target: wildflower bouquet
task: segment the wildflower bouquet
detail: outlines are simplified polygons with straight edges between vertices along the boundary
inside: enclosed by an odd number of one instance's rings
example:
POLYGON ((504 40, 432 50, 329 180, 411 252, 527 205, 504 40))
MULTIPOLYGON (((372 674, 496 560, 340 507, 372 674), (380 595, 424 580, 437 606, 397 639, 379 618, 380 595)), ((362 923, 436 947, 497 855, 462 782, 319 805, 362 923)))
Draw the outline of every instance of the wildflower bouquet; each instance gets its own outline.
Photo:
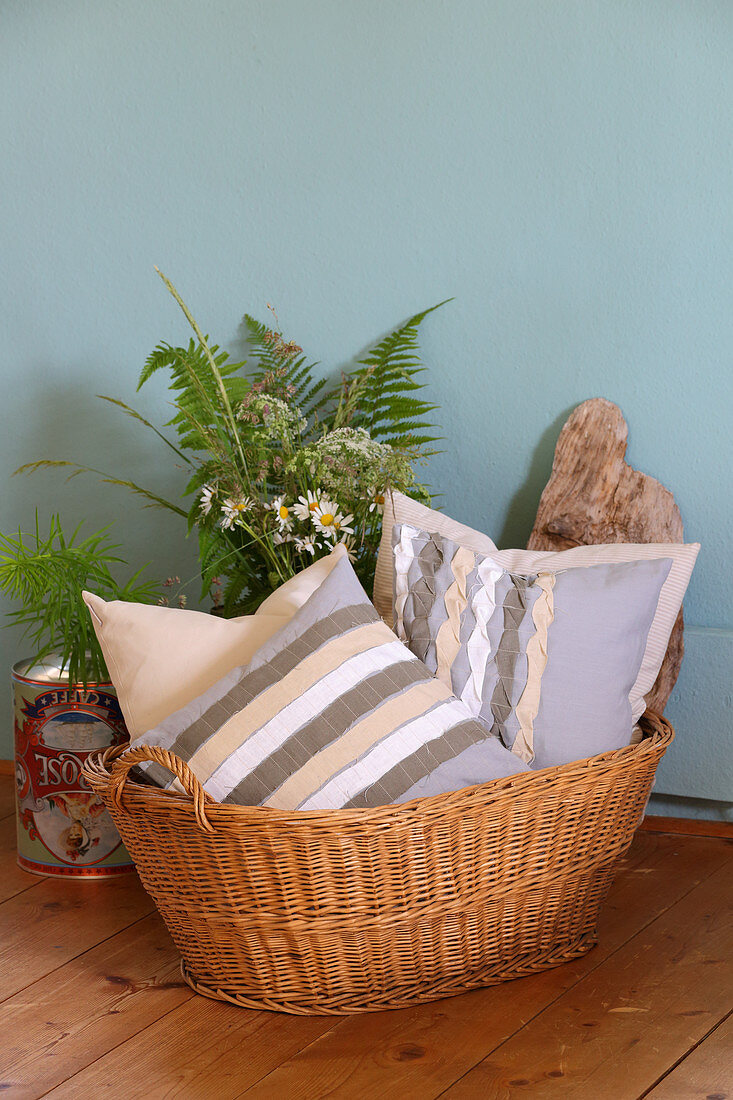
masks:
MULTIPOLYGON (((203 463, 196 478, 208 477, 200 492, 196 523, 216 553, 210 569, 230 574, 224 602, 229 609, 233 601, 248 608, 259 603, 272 589, 316 559, 330 553, 336 544, 343 544, 362 579, 368 586, 373 577, 385 493, 389 487, 415 490, 415 480, 408 456, 393 446, 373 439, 364 427, 319 428, 281 395, 294 389, 284 366, 255 384, 237 410, 246 461, 244 468, 235 461, 228 469, 215 458, 203 463)), ((223 599, 219 589, 215 602, 223 599)))
MULTIPOLYGON (((416 479, 414 466, 427 458, 435 441, 428 418, 435 407, 416 394, 421 388, 417 338, 418 326, 431 309, 415 315, 373 348, 335 387, 316 377, 297 343, 284 339, 273 310, 274 326, 266 326, 247 315, 245 322, 254 364, 230 363, 226 352, 209 343, 171 282, 160 276, 188 319, 195 338, 185 347, 157 346, 140 375, 138 390, 157 370, 169 370, 176 412, 168 426, 175 429, 177 439, 170 439, 123 402, 104 397, 155 431, 189 471, 183 495, 192 498, 186 510, 135 484, 108 476, 106 480, 129 487, 149 500, 187 517, 189 530, 198 532, 203 593, 211 591, 215 606, 225 615, 251 613, 274 588, 340 543, 344 545, 364 586, 371 591, 380 536, 384 495, 392 487, 428 501, 427 491, 416 479)), ((30 466, 41 466, 78 464, 45 461, 30 466)))

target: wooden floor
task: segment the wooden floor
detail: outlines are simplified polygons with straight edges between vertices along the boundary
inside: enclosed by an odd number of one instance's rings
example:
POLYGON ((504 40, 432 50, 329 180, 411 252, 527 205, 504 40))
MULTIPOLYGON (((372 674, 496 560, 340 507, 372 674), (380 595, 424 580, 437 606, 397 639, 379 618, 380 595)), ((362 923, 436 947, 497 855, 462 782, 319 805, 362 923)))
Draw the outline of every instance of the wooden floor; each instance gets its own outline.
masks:
POLYGON ((582 959, 532 977, 414 1009, 343 1018, 296 1017, 243 1010, 196 996, 180 981, 176 951, 135 875, 97 883, 39 879, 16 868, 10 779, 1 778, 0 797, 0 1093, 10 1098, 236 1098, 315 1100, 326 1097, 429 1100, 437 1096, 454 1098, 575 1097, 591 1100, 733 1098, 733 842, 727 839, 640 832, 626 858, 602 916, 599 946, 582 959))

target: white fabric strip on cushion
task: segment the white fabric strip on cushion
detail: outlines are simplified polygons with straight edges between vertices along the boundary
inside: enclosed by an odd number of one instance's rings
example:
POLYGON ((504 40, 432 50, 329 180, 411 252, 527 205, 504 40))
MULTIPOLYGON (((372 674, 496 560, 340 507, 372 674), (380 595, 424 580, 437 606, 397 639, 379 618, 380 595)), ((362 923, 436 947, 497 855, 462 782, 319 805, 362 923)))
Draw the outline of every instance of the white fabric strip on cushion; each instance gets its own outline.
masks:
POLYGON ((407 597, 409 593, 408 574, 409 568, 415 556, 412 538, 418 533, 416 528, 405 525, 401 529, 400 538, 394 548, 395 588, 394 616, 395 622, 395 632, 400 640, 404 642, 407 638, 404 626, 404 609, 407 597))
POLYGON ((491 644, 488 635, 487 625, 496 608, 495 592, 497 582, 505 571, 488 557, 479 564, 477 571, 480 584, 472 595, 472 609, 476 620, 476 624, 467 642, 467 653, 470 669, 470 673, 460 697, 475 716, 479 714, 482 706, 484 681, 491 650, 491 644))

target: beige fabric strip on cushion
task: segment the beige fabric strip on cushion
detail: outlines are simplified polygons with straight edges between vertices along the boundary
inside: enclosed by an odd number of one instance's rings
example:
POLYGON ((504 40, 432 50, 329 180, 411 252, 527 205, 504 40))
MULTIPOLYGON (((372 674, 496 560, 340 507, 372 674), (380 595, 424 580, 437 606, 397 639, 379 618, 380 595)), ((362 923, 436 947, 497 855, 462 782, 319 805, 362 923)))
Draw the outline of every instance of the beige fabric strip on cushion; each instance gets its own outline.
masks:
POLYGON ((451 562, 455 580, 445 594, 445 603, 448 615, 438 631, 436 638, 437 677, 449 686, 451 682, 450 669, 460 648, 460 618, 466 606, 466 580, 475 560, 473 552, 462 546, 451 562))
POLYGON ((524 690, 516 706, 516 714, 520 727, 511 750, 526 763, 530 763, 534 760, 533 725, 538 713, 541 690, 541 679, 547 663, 548 655, 547 645, 548 629, 554 618, 554 604, 552 595, 556 576, 550 572, 538 576, 538 583, 544 594, 534 605, 532 615, 536 631, 527 644, 526 655, 528 667, 527 680, 524 690))

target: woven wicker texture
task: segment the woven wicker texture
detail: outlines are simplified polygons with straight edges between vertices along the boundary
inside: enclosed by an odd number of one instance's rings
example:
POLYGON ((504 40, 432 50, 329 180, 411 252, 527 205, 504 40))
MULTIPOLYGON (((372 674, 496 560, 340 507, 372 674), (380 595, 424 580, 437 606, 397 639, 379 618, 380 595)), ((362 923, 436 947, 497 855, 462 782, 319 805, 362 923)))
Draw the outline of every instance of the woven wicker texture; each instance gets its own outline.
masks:
POLYGON ((248 1007, 311 1014, 348 1013, 406 1006, 522 976, 576 957, 593 947, 598 911, 610 886, 619 856, 626 850, 644 811, 657 763, 675 735, 666 720, 647 714, 642 723, 646 735, 640 744, 565 766, 511 777, 459 792, 380 809, 298 813, 255 807, 224 806, 209 799, 185 764, 161 748, 109 749, 88 759, 83 775, 103 798, 183 958, 184 978, 200 993, 248 1007), (187 794, 153 788, 130 781, 128 769, 147 758, 172 769, 187 794))

